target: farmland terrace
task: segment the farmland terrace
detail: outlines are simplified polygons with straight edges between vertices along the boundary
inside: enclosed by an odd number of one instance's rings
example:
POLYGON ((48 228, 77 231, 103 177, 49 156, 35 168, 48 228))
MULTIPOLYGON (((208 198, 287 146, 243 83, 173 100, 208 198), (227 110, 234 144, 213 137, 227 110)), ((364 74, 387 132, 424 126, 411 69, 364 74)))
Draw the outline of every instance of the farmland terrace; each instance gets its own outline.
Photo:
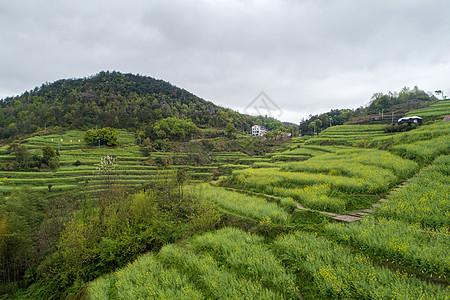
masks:
MULTIPOLYGON (((90 270, 93 262, 116 262, 115 267, 89 278, 80 276, 71 288, 72 294, 85 299, 130 299, 134 298, 203 299, 449 299, 450 247, 450 122, 436 121, 407 132, 387 133, 381 125, 344 125, 331 127, 315 137, 294 138, 278 147, 276 151, 262 155, 252 155, 237 151, 212 151, 210 161, 204 165, 187 164, 197 153, 172 153, 152 152, 144 157, 129 132, 121 132, 121 148, 89 147, 77 143, 81 132, 35 137, 23 142, 32 151, 38 151, 45 144, 59 149, 61 166, 57 171, 29 172, 1 171, 1 188, 5 194, 26 185, 53 195, 61 195, 71 190, 92 195, 108 191, 110 181, 139 191, 119 204, 112 201, 110 206, 95 208, 112 220, 95 219, 106 233, 97 241, 103 247, 97 252, 74 252, 69 255, 86 255, 86 261, 74 261, 79 267, 90 270), (147 183, 170 174, 178 176, 177 170, 184 170, 192 179, 183 185, 143 190, 147 183), (141 249, 130 254, 134 261, 113 256, 141 244, 150 230, 162 233, 141 249), (107 174, 95 169, 104 154, 116 157, 117 165, 107 174), (128 224, 142 224, 136 238, 130 242, 132 229, 128 224), (174 195, 189 195, 188 202, 171 203, 174 195), (172 213, 182 218, 165 226, 165 218, 172 213), (155 161, 181 163, 168 166, 155 165, 155 161), (166 196, 167 203, 149 199, 166 196), (163 236, 171 234, 177 238, 163 241, 163 236), (120 240, 117 232, 126 232, 120 240), (112 226, 114 220, 123 220, 112 226)), ((82 228, 88 233, 88 213, 79 215, 68 224, 64 233, 71 237, 69 228, 82 228)), ((5 162, 12 159, 4 147, 0 160, 5 162)), ((64 249, 74 241, 66 238, 58 246, 64 249)), ((438 104, 434 109, 438 115, 441 108, 438 104)))

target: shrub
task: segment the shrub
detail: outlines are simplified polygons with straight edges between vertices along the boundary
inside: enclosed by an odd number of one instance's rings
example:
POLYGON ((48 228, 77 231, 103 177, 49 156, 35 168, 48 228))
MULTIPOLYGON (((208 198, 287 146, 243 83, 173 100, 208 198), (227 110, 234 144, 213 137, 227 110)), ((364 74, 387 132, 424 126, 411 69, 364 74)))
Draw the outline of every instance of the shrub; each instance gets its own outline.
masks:
POLYGON ((115 129, 108 127, 105 128, 97 129, 95 130, 91 129, 87 131, 86 132, 84 138, 85 143, 89 145, 97 145, 100 140, 100 145, 115 146, 119 145, 119 142, 117 133, 115 129))

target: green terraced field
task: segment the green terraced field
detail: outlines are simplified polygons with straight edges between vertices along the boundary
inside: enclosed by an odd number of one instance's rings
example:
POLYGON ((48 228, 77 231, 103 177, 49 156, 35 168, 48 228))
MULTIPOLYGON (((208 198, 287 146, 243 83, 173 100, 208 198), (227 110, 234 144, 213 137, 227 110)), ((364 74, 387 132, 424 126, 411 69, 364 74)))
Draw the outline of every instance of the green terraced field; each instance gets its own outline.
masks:
POLYGON ((322 132, 316 137, 309 139, 305 144, 336 144, 347 145, 351 146, 356 142, 366 139, 371 139, 375 137, 386 136, 386 134, 384 131, 385 125, 341 125, 337 126, 333 126, 328 128, 322 132))
MULTIPOLYGON (((117 130, 120 146, 116 147, 108 147, 104 146, 98 147, 86 146, 83 142, 84 132, 74 130, 59 134, 37 136, 27 139, 22 143, 33 153, 40 154, 43 146, 50 146, 59 151, 60 168, 54 171, 27 172, 9 171, 0 171, 0 178, 4 178, 0 183, 0 191, 6 192, 18 189, 25 185, 30 187, 34 190, 48 191, 51 184, 51 192, 64 190, 68 192, 85 191, 95 191, 102 190, 106 178, 97 168, 101 158, 107 155, 113 156, 116 160, 116 165, 113 170, 109 171, 108 181, 131 188, 138 187, 155 179, 168 170, 157 170, 161 168, 147 163, 150 159, 188 157, 199 154, 193 153, 181 153, 151 152, 148 157, 144 157, 135 143, 134 134, 121 130, 117 130)), ((203 166, 176 165, 172 167, 187 169, 187 175, 194 181, 203 181, 210 180, 218 166, 203 166)), ((7 153, 7 146, 0 148, 0 163, 6 163, 14 159, 14 155, 7 153)), ((222 153, 229 161, 244 156, 236 153, 222 153)))
POLYGON ((442 100, 435 103, 434 103, 427 108, 417 109, 418 110, 413 110, 407 113, 406 116, 417 116, 422 117, 425 121, 428 120, 437 120, 442 119, 446 116, 450 115, 450 100, 442 100))

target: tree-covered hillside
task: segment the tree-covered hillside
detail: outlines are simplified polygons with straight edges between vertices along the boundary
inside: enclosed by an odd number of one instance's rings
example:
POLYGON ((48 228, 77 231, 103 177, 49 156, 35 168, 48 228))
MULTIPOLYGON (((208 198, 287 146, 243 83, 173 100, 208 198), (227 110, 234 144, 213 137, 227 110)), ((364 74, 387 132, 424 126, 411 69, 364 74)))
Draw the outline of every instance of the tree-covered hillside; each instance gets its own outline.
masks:
POLYGON ((71 128, 114 127, 135 130, 142 128, 159 120, 170 117, 183 118, 190 120, 199 127, 218 127, 223 128, 230 123, 237 128, 248 130, 253 125, 252 118, 229 109, 217 106, 167 82, 144 76, 106 71, 87 78, 59 80, 53 83, 48 83, 26 92, 19 96, 6 98, 0 101, 0 138, 7 138, 22 134, 35 132, 39 128, 56 126, 71 128))
MULTIPOLYGON (((386 123, 389 124, 394 117, 394 121, 403 116, 409 111, 420 108, 427 107, 439 100, 429 92, 427 93, 416 86, 412 89, 405 87, 399 92, 385 94, 380 92, 373 95, 368 105, 360 107, 356 109, 333 109, 328 112, 316 115, 310 115, 309 118, 300 120, 299 129, 302 135, 312 135, 332 126, 347 124, 356 124, 361 125, 386 123)), ((425 118, 426 121, 434 118, 425 118)))

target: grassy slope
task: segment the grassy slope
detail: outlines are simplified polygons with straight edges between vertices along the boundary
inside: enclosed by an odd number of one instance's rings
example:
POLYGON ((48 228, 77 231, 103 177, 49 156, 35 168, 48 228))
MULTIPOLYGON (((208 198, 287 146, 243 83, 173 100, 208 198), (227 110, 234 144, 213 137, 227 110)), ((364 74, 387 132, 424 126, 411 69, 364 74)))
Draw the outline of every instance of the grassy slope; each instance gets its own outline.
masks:
MULTIPOLYGON (((322 136, 308 140, 296 139, 277 153, 268 155, 265 160, 255 160, 252 168, 234 172, 224 183, 243 190, 226 192, 216 187, 209 187, 206 195, 222 207, 224 213, 255 219, 257 235, 251 235, 235 229, 227 229, 195 238, 179 245, 169 245, 156 255, 150 255, 151 263, 143 263, 144 258, 118 272, 96 280, 89 288, 88 297, 95 299, 106 293, 110 297, 126 298, 132 293, 140 293, 140 286, 133 278, 147 274, 159 274, 161 270, 151 271, 155 259, 164 272, 174 272, 175 276, 182 276, 181 285, 195 287, 195 297, 220 298, 225 295, 238 298, 245 296, 252 298, 298 298, 298 293, 291 293, 298 288, 306 299, 335 298, 359 299, 364 298, 402 298, 449 299, 448 276, 450 254, 448 241, 450 201, 446 190, 450 181, 449 147, 450 123, 441 122, 406 133, 384 134, 379 127, 337 127, 322 136), (400 182, 412 177, 421 167, 430 164, 419 176, 410 180, 410 185, 390 195, 387 202, 372 216, 359 223, 347 224, 330 223, 324 227, 323 219, 295 211, 290 218, 284 220, 284 228, 280 228, 278 222, 273 223, 269 215, 282 208, 287 212, 292 212, 292 198, 299 194, 305 205, 323 202, 332 204, 344 199, 350 202, 350 207, 368 207, 376 199, 400 182), (326 138, 330 144, 341 144, 344 136, 352 143, 364 139, 368 145, 387 145, 387 151, 356 149, 352 147, 313 146, 317 140, 326 138), (289 197, 282 202, 278 199, 259 196, 246 197, 245 191, 257 191, 277 196, 286 193, 289 197), (247 209, 259 201, 264 208, 264 201, 275 202, 276 206, 267 206, 267 211, 247 209), (285 289, 269 280, 284 277, 291 278, 285 289), (425 208, 423 214, 408 210, 425 208), (277 266, 260 262, 272 260, 276 262, 277 266), (319 235, 297 231, 303 228, 319 235), (274 257, 270 260, 254 255, 262 255, 274 257), (276 234, 281 231, 293 232, 287 235, 276 234), (359 187, 357 179, 366 178, 359 187), (126 289, 126 294, 112 294, 126 289), (235 205, 234 201, 242 201, 242 206, 235 205), (373 193, 374 198, 360 194, 373 193), (198 241, 209 241, 207 246, 198 241), (136 269, 141 263, 144 270, 136 269), (265 286, 258 285, 262 279, 265 286)), ((151 286, 152 293, 163 295, 168 287, 164 284, 156 283, 151 286)))
MULTIPOLYGON (((50 146, 54 149, 59 150, 61 167, 54 171, 48 170, 34 172, 0 171, 0 191, 9 191, 19 188, 24 185, 30 186, 33 190, 48 191, 48 185, 52 185, 51 192, 75 192, 79 191, 93 193, 97 192, 103 188, 103 182, 107 177, 96 169, 102 157, 108 155, 115 157, 117 164, 110 173, 109 180, 132 187, 137 187, 151 180, 154 176, 169 171, 147 164, 148 157, 144 157, 135 143, 134 135, 124 130, 117 130, 120 143, 120 147, 108 147, 104 146, 98 147, 86 146, 83 142, 84 132, 75 130, 58 134, 35 136, 26 140, 22 143, 29 149, 30 153, 35 153, 41 155, 42 146, 50 146), (78 161, 80 165, 74 165, 78 161)), ((217 165, 200 167, 181 165, 175 165, 175 167, 188 169, 188 173, 192 179, 201 180, 210 179, 217 165)), ((150 154, 149 158, 167 157, 171 158, 190 155, 188 153, 169 153, 155 152, 150 154)), ((6 154, 7 150, 6 146, 0 149, 0 163, 6 163, 14 158, 11 154, 6 154)), ((227 158, 236 159, 232 155, 227 158)), ((218 157, 219 163, 224 162, 218 157)))

